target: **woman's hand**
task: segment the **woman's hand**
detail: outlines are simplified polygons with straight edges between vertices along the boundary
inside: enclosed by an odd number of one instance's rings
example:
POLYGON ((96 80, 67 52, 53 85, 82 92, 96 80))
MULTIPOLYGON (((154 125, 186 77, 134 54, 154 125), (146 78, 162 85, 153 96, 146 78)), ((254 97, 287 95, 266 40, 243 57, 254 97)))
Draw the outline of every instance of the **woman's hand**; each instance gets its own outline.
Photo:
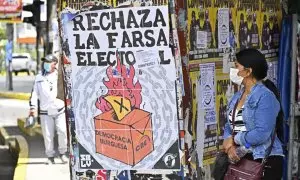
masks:
POLYGON ((235 162, 237 162, 241 159, 240 158, 236 153, 236 146, 231 146, 228 151, 227 153, 228 155, 228 157, 231 161, 235 162))
POLYGON ((233 145, 234 147, 234 142, 232 136, 229 137, 223 141, 223 147, 226 153, 228 153, 228 151, 233 145))

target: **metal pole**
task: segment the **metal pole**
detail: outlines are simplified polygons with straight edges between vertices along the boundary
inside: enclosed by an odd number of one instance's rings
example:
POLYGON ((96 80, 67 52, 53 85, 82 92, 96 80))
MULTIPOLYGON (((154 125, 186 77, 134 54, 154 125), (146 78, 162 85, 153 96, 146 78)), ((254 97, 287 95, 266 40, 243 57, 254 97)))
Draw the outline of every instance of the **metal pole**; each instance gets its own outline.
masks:
MULTIPOLYGON (((40 69, 40 57, 39 46, 41 35, 41 30, 40 13, 41 13, 40 8, 40 4, 39 7, 38 6, 36 17, 37 15, 36 26, 36 52, 37 64, 36 71, 37 69, 36 73, 38 74, 40 69)), ((40 102, 38 99, 38 115, 37 120, 39 125, 40 123, 40 102)), ((34 1, 38 1, 40 0, 36 0, 34 1)))
MULTIPOLYGON (((6 61, 6 68, 7 72, 6 77, 8 87, 7 87, 9 91, 13 91, 12 69, 12 65, 11 63, 12 59, 8 59, 10 60, 6 61)), ((11 42, 12 44, 12 48, 10 53, 14 52, 13 51, 13 47, 14 31, 13 24, 9 23, 7 24, 6 25, 6 29, 7 27, 6 32, 7 38, 10 44, 11 42)), ((7 51, 6 53, 8 53, 7 51)))
POLYGON ((51 53, 50 46, 49 30, 51 21, 52 19, 51 20, 52 11, 52 7, 51 7, 53 3, 52 2, 54 1, 49 0, 44 2, 46 3, 46 6, 47 11, 46 20, 46 44, 45 42, 46 46, 46 47, 44 55, 50 54, 51 53))
POLYGON ((37 68, 36 66, 37 70, 37 74, 38 73, 40 69, 39 65, 40 67, 40 57, 39 48, 40 34, 40 23, 38 22, 36 26, 36 52, 37 64, 37 68))
POLYGON ((290 108, 289 127, 289 139, 288 158, 288 172, 287 177, 288 175, 288 180, 292 180, 292 175, 293 155, 294 138, 295 124, 295 99, 296 83, 297 57, 297 40, 296 42, 297 36, 297 24, 298 26, 297 19, 297 14, 293 14, 292 17, 292 49, 291 54, 292 56, 291 61, 292 59, 291 66, 291 81, 290 100, 290 108))
POLYGON ((12 72, 12 63, 13 62, 9 61, 8 68, 8 75, 9 85, 8 89, 9 91, 13 91, 13 87, 12 72))

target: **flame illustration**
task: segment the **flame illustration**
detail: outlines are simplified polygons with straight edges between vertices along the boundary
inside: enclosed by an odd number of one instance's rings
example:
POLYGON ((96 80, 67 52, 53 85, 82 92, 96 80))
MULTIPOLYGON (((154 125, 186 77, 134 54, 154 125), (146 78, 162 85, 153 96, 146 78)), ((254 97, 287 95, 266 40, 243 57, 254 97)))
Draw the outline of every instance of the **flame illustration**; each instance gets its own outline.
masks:
POLYGON ((120 96, 126 98, 130 101, 132 109, 137 108, 139 109, 142 101, 142 98, 141 93, 142 89, 141 85, 138 80, 134 84, 135 70, 133 66, 129 66, 129 70, 125 65, 122 64, 120 60, 117 51, 117 65, 114 69, 111 65, 107 68, 106 72, 108 79, 106 82, 103 78, 104 85, 108 88, 108 93, 104 95, 99 97, 96 102, 96 107, 102 111, 102 112, 106 112, 112 109, 111 105, 104 99, 104 97, 109 96, 120 96), (113 77, 117 74, 120 77, 113 77))

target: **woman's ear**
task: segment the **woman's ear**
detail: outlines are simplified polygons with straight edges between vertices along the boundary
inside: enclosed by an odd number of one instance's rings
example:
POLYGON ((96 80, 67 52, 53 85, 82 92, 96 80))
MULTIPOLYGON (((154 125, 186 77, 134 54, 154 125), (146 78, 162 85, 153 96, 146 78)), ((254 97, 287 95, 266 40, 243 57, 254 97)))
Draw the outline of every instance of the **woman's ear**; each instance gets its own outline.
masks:
POLYGON ((253 71, 252 68, 247 68, 247 76, 251 76, 253 71))

